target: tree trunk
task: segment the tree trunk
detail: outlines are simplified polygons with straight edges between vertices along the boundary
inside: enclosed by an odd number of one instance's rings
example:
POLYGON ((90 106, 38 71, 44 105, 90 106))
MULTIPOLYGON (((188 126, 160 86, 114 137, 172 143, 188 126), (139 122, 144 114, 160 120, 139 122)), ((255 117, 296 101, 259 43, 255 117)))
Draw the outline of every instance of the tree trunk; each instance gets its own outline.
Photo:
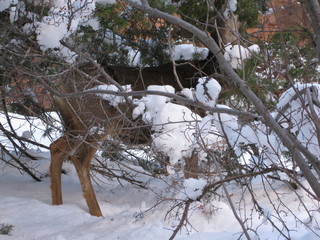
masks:
POLYGON ((315 40, 317 55, 317 56, 320 61, 320 7, 319 0, 304 0, 303 3, 306 7, 311 19, 311 23, 315 33, 315 40))

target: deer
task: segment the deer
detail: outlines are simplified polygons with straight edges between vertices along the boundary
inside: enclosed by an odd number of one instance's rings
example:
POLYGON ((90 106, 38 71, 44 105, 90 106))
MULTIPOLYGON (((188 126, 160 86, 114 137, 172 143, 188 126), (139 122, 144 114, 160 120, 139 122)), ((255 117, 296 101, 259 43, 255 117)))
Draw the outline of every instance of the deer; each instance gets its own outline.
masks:
MULTIPOLYGON (((73 98, 61 97, 54 97, 55 108, 61 117, 64 127, 64 131, 61 137, 54 141, 50 146, 51 161, 50 166, 52 205, 60 205, 63 203, 62 199, 61 182, 62 164, 65 159, 70 158, 76 169, 82 189, 90 214, 94 216, 103 216, 93 188, 90 176, 90 170, 91 162, 102 142, 109 138, 116 138, 126 144, 132 145, 139 144, 148 144, 151 140, 151 128, 142 123, 140 119, 133 120, 131 114, 133 107, 131 103, 126 101, 116 106, 94 94, 91 94, 80 97, 73 98)), ((92 64, 82 64, 78 68, 74 68, 62 75, 56 82, 56 87, 60 92, 65 94, 79 92, 91 89, 98 85, 109 83, 110 79, 116 80, 120 84, 131 84, 133 90, 144 90, 149 85, 154 84, 158 85, 165 84, 173 85, 176 89, 182 86, 189 87, 194 83, 196 78, 206 73, 197 69, 183 64, 177 66, 175 75, 172 63, 164 66, 143 69, 122 67, 116 67, 108 66, 103 69, 92 64), (179 85, 176 79, 176 75, 182 80, 179 85)), ((195 161, 194 155, 191 160, 195 161)))

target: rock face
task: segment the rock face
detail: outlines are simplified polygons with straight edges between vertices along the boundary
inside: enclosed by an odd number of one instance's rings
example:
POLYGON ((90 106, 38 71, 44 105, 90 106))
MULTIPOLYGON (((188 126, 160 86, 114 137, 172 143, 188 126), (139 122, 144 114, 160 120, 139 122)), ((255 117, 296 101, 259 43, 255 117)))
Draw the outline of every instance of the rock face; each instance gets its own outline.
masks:
POLYGON ((300 31, 304 29, 309 29, 310 25, 308 19, 304 10, 301 4, 296 0, 271 0, 269 4, 269 11, 264 14, 259 16, 260 27, 248 29, 247 32, 253 35, 254 38, 258 38, 260 40, 267 40, 271 37, 276 33, 282 31, 300 31))

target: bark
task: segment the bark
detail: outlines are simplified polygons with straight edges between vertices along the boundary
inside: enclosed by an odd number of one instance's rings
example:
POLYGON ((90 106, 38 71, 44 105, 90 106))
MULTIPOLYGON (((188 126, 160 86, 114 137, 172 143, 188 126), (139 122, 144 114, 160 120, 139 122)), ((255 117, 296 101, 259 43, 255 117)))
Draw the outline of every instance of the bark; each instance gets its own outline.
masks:
POLYGON ((303 2, 309 14, 311 19, 311 23, 314 31, 315 37, 316 48, 317 54, 318 59, 320 60, 320 7, 319 0, 304 0, 303 2))

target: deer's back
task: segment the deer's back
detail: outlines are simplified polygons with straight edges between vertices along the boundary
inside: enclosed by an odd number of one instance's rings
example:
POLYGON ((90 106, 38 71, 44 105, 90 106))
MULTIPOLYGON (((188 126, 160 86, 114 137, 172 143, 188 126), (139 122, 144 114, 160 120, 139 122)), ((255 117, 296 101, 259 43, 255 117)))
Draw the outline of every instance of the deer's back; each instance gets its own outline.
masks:
MULTIPOLYGON (((144 143, 149 141, 150 130, 149 126, 145 126, 140 119, 134 121, 132 118, 133 105, 129 103, 120 104, 116 107, 112 106, 108 100, 103 99, 100 95, 94 94, 79 95, 81 96, 69 98, 54 97, 55 105, 64 123, 66 133, 70 135, 75 135, 87 136, 95 134, 104 134, 106 133, 111 137, 125 143, 130 144, 144 143)), ((68 72, 59 80, 57 86, 63 94, 81 92, 89 90, 106 81, 96 69, 92 68, 85 68, 86 64, 82 69, 85 72, 81 72, 76 69, 68 72)))

